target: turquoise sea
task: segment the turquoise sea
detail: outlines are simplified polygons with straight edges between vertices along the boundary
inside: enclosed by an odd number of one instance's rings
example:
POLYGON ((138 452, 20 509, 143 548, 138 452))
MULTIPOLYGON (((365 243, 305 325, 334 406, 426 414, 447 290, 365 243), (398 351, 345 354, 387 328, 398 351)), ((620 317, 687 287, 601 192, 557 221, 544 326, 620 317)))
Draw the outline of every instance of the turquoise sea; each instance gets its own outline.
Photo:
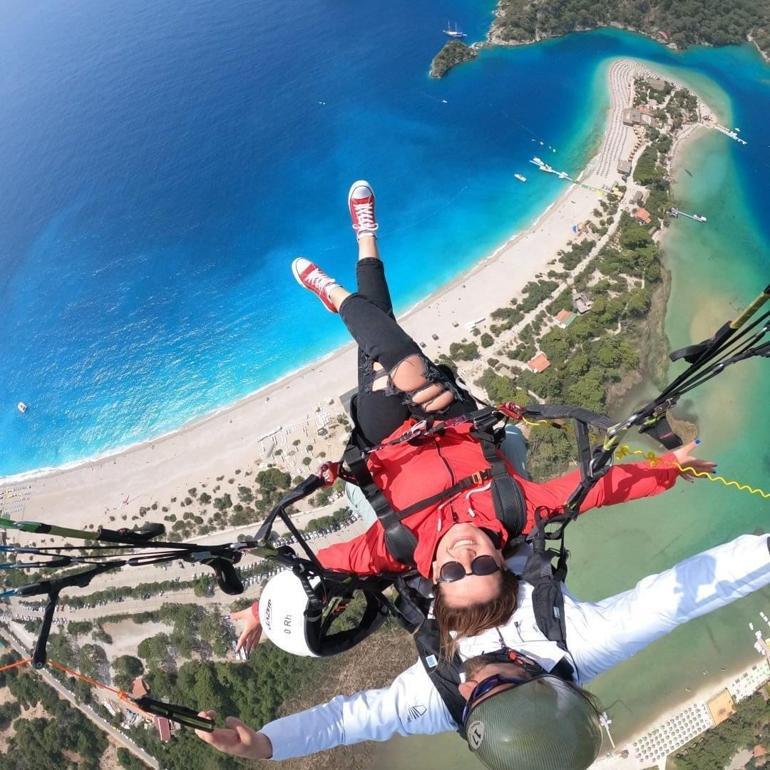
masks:
MULTIPOLYGON (((512 176, 550 145, 558 167, 577 172, 597 148, 607 104, 604 74, 613 57, 632 56, 667 67, 703 92, 748 139, 744 148, 713 132, 693 145, 682 162, 675 193, 682 207, 708 215, 707 227, 680 220, 673 226, 666 245, 673 286, 666 326, 673 346, 706 336, 767 284, 770 276, 770 69, 749 46, 674 52, 628 32, 602 30, 522 48, 490 50, 436 82, 426 76, 447 19, 456 20, 474 40, 483 37, 494 5, 490 2, 328 4, 317 0, 117 2, 63 4, 24 2, 0 7, 0 476, 73 462, 166 432, 240 397, 338 346, 344 339, 340 324, 295 287, 287 266, 298 253, 312 257, 344 282, 352 280, 354 248, 344 198, 352 178, 367 177, 377 186, 382 248, 398 308, 404 309, 481 258, 540 213, 561 191, 555 180, 531 173, 525 186, 512 176), (31 405, 23 418, 15 409, 19 399, 31 405)), ((767 527, 768 503, 712 484, 699 484, 646 503, 593 513, 571 535, 573 592, 591 599, 629 587, 638 577, 738 533, 767 527)), ((753 654, 745 620, 770 599, 767 594, 683 629, 595 683, 622 734, 685 694, 683 689, 748 661, 753 654)), ((759 363, 733 370, 683 405, 684 414, 698 414, 705 453, 717 459, 725 475, 768 487, 770 465, 767 372, 759 363)), ((424 743, 445 770, 466 765, 451 739, 424 743)), ((422 744, 388 748, 390 767, 412 767, 422 744)))
MULTIPOLYGON (((720 83, 732 96, 752 143, 742 152, 730 147, 758 229, 767 219, 767 125, 761 120, 764 68, 749 50, 693 51, 681 57, 636 36, 604 31, 517 50, 486 51, 479 60, 436 82, 425 74, 448 17, 478 39, 487 27, 493 5, 454 0, 441 5, 363 2, 333 9, 321 2, 176 1, 163 3, 106 1, 99 3, 10 3, 0 7, 0 303, 0 475, 69 463, 161 434, 244 395, 337 346, 345 339, 340 324, 297 290, 287 267, 296 254, 310 255, 343 281, 352 280, 353 246, 344 200, 350 180, 363 176, 376 183, 382 243, 397 304, 402 310, 467 267, 537 215, 560 191, 554 180, 530 173, 527 186, 513 179, 536 149, 571 171, 579 169, 596 144, 607 97, 597 72, 612 55, 638 55, 684 67, 720 83), (14 409, 20 399, 31 405, 25 418, 14 409)), ((740 260, 756 266, 760 254, 742 253, 740 260)))

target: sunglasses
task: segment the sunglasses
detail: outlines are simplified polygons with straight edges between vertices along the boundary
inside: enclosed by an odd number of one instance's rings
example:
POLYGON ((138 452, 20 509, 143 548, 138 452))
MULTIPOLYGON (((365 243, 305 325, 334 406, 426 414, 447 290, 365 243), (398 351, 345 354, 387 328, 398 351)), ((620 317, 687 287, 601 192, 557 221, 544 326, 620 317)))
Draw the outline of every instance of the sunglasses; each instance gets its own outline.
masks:
POLYGON ((533 680, 531 676, 526 678, 507 676, 499 674, 495 674, 479 682, 472 692, 463 710, 462 720, 464 725, 473 709, 482 698, 495 688, 502 685, 510 685, 514 687, 533 680))
POLYGON ((503 569, 500 566, 492 555, 479 555, 472 560, 471 565, 471 571, 467 572, 462 564, 456 561, 451 561, 444 563, 440 569, 437 583, 449 583, 458 581, 470 575, 483 576, 491 575, 503 569))
POLYGON ((492 675, 479 682, 473 690, 464 707, 462 718, 464 724, 473 709, 482 698, 494 689, 502 685, 511 685, 509 689, 545 676, 550 675, 536 662, 527 656, 512 650, 502 650, 492 658, 490 654, 488 662, 514 663, 523 668, 527 676, 514 676, 499 674, 492 675))

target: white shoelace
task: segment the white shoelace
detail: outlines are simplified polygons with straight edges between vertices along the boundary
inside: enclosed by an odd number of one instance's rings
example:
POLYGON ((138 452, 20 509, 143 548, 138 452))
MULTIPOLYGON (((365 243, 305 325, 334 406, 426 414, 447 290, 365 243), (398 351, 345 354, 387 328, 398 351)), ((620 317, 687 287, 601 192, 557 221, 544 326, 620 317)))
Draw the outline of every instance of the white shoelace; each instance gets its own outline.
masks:
POLYGON ((318 292, 324 292, 329 285, 334 283, 333 279, 332 279, 324 273, 318 268, 316 268, 303 280, 318 292))
POLYGON ((378 226, 374 218, 374 209, 372 203, 361 203, 357 204, 354 204, 354 208, 358 222, 358 230, 374 232, 378 226))

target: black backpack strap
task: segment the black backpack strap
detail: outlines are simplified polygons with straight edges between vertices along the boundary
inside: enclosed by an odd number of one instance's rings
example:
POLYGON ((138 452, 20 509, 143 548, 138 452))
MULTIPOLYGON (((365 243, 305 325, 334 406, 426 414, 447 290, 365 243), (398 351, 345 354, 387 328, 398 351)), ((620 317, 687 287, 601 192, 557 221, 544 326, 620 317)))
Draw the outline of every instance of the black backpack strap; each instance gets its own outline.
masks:
POLYGON ((505 525, 509 538, 517 538, 522 532, 526 522, 526 511, 523 497, 518 485, 508 472, 505 462, 498 452, 499 446, 504 436, 504 429, 499 436, 489 426, 476 424, 471 434, 480 445, 485 458, 490 467, 489 475, 492 481, 491 490, 496 517, 505 525))
POLYGON ((432 683, 436 689, 458 727, 457 731, 464 739, 465 733, 462 716, 467 703, 459 691, 460 677, 463 667, 460 657, 456 654, 450 662, 440 657, 438 628, 435 619, 427 618, 415 635, 415 641, 420 659, 432 683))
POLYGON ((397 594, 391 609, 391 613, 403 628, 412 634, 419 630, 428 616, 433 594, 432 582, 414 572, 395 577, 393 584, 397 594))
POLYGON ((368 469, 365 456, 355 441, 355 430, 343 454, 343 462, 351 472, 367 500, 372 506, 379 521, 385 532, 385 540, 388 551, 393 557, 403 564, 409 566, 414 566, 414 552, 417 545, 417 538, 407 527, 402 524, 399 516, 389 503, 382 492, 375 483, 368 469))
POLYGON ((566 579, 568 554, 564 542, 564 529, 572 518, 568 516, 553 517, 547 520, 541 518, 540 509, 535 510, 535 528, 531 536, 532 552, 527 561, 521 577, 533 586, 532 598, 534 615, 538 626, 546 638, 554 642, 563 650, 567 651, 564 611, 564 598, 561 585, 566 579), (556 536, 560 539, 558 551, 546 548, 545 523, 558 524, 560 528, 556 536), (557 558, 556 566, 552 562, 553 558, 557 558))
POLYGON ((383 493, 375 483, 367 467, 365 451, 366 444, 358 429, 355 395, 350 404, 350 411, 354 426, 343 454, 343 461, 354 477, 356 482, 373 509, 385 532, 385 543, 389 553, 403 565, 414 567, 414 554, 417 544, 417 538, 407 527, 402 524, 400 518, 390 505, 383 493))

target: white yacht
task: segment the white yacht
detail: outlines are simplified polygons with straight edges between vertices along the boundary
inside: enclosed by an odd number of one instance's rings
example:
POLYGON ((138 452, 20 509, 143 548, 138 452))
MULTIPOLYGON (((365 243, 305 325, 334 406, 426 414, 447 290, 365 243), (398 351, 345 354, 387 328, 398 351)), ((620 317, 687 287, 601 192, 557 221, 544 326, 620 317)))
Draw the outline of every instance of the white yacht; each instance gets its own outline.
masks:
POLYGON ((447 24, 447 28, 443 30, 444 34, 451 38, 456 39, 462 39, 468 36, 465 33, 461 31, 456 22, 455 23, 453 28, 452 25, 449 21, 447 24))

